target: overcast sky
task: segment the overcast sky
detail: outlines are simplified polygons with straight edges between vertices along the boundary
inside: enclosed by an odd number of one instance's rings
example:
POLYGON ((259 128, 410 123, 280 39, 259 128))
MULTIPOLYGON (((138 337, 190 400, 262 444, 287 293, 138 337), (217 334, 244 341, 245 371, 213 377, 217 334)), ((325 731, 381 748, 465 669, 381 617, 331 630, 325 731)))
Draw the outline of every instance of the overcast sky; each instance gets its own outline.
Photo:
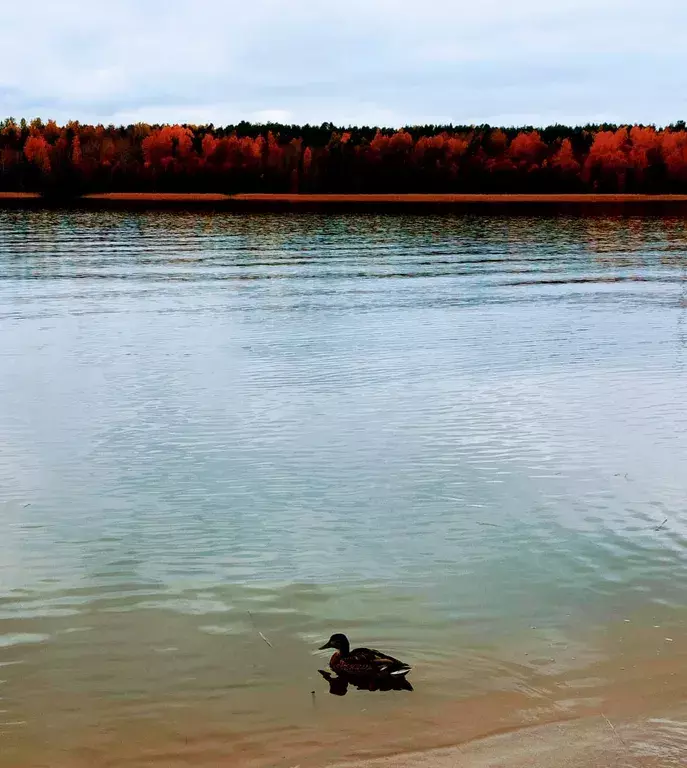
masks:
POLYGON ((141 0, 36 0, 3 3, 0 18, 0 116, 111 123, 150 122, 230 123, 245 120, 400 126, 419 123, 574 124, 597 121, 669 123, 687 117, 687 0, 351 0, 330 3, 322 0, 141 0))

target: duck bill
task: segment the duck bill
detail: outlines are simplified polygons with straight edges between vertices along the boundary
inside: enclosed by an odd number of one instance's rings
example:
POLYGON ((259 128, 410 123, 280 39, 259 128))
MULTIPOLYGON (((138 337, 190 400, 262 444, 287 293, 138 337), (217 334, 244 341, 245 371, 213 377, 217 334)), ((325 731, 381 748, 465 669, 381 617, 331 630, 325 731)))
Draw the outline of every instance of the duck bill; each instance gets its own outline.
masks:
POLYGON ((318 649, 320 650, 324 650, 332 648, 332 646, 328 643, 325 644, 318 649))

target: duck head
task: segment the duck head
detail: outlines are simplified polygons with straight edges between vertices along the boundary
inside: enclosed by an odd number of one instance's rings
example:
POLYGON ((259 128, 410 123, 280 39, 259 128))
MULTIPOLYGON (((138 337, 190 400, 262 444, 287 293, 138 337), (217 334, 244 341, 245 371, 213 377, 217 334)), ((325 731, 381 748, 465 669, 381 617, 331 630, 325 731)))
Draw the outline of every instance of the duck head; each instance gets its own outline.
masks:
POLYGON ((344 634, 338 633, 332 635, 327 643, 321 646, 320 650, 331 649, 337 650, 344 656, 348 654, 350 650, 350 646, 348 638, 344 634))

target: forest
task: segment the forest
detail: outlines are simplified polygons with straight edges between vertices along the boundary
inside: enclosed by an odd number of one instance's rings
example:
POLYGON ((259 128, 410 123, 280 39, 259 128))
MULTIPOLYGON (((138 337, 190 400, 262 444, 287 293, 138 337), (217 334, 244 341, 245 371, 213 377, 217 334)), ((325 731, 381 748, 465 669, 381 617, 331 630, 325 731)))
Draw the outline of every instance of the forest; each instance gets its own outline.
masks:
POLYGON ((488 126, 412 126, 401 129, 340 128, 330 124, 315 126, 237 124, 224 127, 185 125, 131 125, 124 127, 18 120, 10 118, 0 122, 0 192, 38 192, 46 196, 66 197, 103 192, 335 193, 342 194, 389 193, 475 193, 498 194, 612 193, 687 194, 687 129, 683 121, 667 127, 606 125, 503 128, 488 126))

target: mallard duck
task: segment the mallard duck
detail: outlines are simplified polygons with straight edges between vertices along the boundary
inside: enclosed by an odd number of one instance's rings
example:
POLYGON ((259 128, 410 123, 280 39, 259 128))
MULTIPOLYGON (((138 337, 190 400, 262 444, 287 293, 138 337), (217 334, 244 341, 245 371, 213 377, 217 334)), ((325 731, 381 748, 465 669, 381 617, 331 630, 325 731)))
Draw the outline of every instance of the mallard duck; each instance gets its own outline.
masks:
POLYGON ((338 633, 331 636, 328 642, 319 650, 332 649, 336 651, 330 659, 330 667, 334 672, 351 677, 372 677, 405 676, 412 669, 409 665, 388 655, 373 649, 363 648, 350 649, 350 644, 346 635, 338 633))

